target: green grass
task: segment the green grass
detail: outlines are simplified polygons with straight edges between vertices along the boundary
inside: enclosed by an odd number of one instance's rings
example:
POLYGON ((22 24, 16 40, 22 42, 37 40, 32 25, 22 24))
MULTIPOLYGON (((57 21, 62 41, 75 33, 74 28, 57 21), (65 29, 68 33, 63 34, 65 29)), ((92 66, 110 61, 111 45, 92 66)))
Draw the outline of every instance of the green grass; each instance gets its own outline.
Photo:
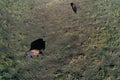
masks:
POLYGON ((0 80, 120 80, 120 36, 120 27, 119 29, 120 15, 120 1, 118 0, 76 0, 78 7, 78 13, 76 14, 73 13, 69 4, 72 1, 68 0, 57 0, 53 1, 49 0, 43 1, 44 0, 39 1, 39 0, 35 1, 21 0, 15 1, 17 0, 4 0, 0 2, 0 59, 0 80), (45 56, 36 57, 32 58, 27 57, 27 58, 23 57, 25 51, 27 51, 30 47, 31 42, 39 38, 43 38, 46 42, 46 48, 44 52, 45 56))

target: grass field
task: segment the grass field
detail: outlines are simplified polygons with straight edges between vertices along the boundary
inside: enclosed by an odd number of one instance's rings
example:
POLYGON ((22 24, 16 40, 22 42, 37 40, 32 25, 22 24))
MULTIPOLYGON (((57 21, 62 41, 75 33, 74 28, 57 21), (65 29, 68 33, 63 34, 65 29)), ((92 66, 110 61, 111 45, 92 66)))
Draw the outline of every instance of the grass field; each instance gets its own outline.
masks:
POLYGON ((0 80, 120 80, 120 7, 120 0, 74 0, 77 5, 78 11, 76 15, 72 10, 70 4, 73 0, 0 0, 0 80), (25 51, 27 51, 30 47, 31 42, 39 38, 43 38, 46 42, 46 48, 44 52, 43 50, 45 56, 35 57, 32 58, 23 56, 25 51))

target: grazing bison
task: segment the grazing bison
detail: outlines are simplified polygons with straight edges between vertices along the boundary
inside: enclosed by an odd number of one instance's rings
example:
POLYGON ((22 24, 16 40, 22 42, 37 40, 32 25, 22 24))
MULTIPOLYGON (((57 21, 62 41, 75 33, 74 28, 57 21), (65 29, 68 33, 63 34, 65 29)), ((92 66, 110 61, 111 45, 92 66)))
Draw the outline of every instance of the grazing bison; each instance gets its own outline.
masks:
POLYGON ((76 4, 72 2, 73 3, 70 3, 71 6, 75 14, 76 12, 77 14, 77 9, 76 4))
POLYGON ((31 56, 29 57, 38 56, 41 55, 39 54, 43 55, 42 50, 46 49, 45 48, 45 41, 42 40, 44 39, 39 38, 41 39, 38 39, 32 42, 31 45, 30 51, 29 49, 26 53, 25 51, 25 56, 31 56))

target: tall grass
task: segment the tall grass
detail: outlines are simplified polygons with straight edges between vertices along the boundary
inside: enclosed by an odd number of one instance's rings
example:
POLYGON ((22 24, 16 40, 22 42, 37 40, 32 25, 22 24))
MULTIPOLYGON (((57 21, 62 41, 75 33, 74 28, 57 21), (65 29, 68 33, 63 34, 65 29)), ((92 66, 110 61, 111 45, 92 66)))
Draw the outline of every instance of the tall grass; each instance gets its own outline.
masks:
POLYGON ((50 0, 43 1, 43 0, 30 1, 28 0, 4 0, 0 2, 0 55, 0 80, 34 80, 32 79, 39 80, 119 80, 120 78, 119 74, 120 66, 120 53, 119 55, 120 49, 120 33, 119 26, 120 18, 119 20, 120 15, 120 11, 119 6, 120 8, 120 0, 98 0, 100 1, 92 0, 76 0, 78 8, 78 13, 76 14, 73 13, 69 4, 72 1, 66 0, 62 0, 58 2, 54 2, 50 0), (23 57, 25 51, 29 49, 31 42, 39 38, 43 38, 46 42, 46 48, 44 52, 45 56, 35 57, 31 58, 27 57, 23 57))

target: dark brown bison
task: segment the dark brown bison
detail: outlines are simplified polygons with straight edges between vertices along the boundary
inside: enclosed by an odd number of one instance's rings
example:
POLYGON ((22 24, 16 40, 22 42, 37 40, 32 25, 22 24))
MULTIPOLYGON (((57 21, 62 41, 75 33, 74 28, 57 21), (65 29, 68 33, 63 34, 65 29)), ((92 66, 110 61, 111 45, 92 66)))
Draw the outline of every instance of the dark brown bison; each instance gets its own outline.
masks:
POLYGON ((77 14, 77 8, 76 4, 72 2, 73 3, 70 3, 71 6, 75 14, 76 12, 77 14))
POLYGON ((46 49, 45 48, 45 41, 42 40, 44 39, 39 38, 41 39, 38 39, 34 41, 31 43, 31 47, 30 50, 29 50, 25 52, 25 56, 31 56, 29 57, 38 56, 41 54, 42 56, 43 54, 42 50, 46 49))

